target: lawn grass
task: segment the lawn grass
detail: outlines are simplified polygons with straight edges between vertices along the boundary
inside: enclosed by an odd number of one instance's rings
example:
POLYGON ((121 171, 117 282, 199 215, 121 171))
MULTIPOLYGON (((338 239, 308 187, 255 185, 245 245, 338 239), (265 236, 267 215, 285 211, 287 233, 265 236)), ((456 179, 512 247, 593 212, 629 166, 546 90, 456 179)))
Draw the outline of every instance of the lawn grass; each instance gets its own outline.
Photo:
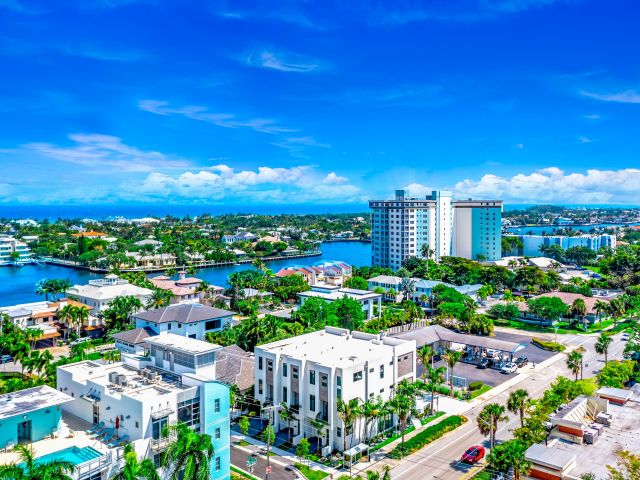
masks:
POLYGON ((312 469, 305 465, 298 463, 293 465, 309 480, 321 480, 329 475, 328 473, 321 471, 312 469))
MULTIPOLYGON (((398 439, 401 438, 402 434, 401 432, 396 432, 388 438, 371 447, 370 449, 371 453, 380 449, 398 439)), ((422 425, 425 425, 435 419, 436 419, 445 414, 445 412, 438 412, 431 416, 426 417, 420 420, 422 425)), ((415 426, 411 424, 404 432, 405 436, 415 430, 415 426)))
POLYGON ((247 446, 251 445, 250 443, 245 440, 241 440, 236 444, 239 446, 247 446))
POLYGON ((259 480, 258 478, 242 471, 238 468, 233 465, 230 466, 232 472, 231 475, 232 480, 259 480))
POLYGON ((424 425, 425 425, 435 419, 436 419, 445 414, 445 412, 441 411, 440 412, 436 412, 436 414, 426 417, 421 419, 421 424, 424 425))
POLYGON ((477 397, 487 392, 493 388, 492 386, 484 384, 481 388, 478 389, 471 392, 470 391, 470 395, 469 400, 472 400, 477 397))

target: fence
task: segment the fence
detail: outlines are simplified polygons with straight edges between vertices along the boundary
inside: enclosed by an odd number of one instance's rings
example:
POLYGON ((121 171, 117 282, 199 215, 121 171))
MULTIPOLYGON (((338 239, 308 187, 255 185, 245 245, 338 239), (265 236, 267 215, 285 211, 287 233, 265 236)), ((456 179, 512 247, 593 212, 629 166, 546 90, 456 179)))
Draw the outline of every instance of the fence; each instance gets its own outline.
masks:
POLYGON ((425 319, 418 321, 389 328, 386 331, 387 334, 392 335, 401 333, 421 328, 427 326, 429 321, 425 319))

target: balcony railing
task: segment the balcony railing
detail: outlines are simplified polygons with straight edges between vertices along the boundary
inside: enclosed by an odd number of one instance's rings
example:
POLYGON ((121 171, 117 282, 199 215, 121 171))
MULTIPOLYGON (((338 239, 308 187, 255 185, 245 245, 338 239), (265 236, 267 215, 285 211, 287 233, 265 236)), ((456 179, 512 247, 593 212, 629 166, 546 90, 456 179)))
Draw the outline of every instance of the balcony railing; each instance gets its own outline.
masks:
POLYGON ((155 451, 163 450, 171 443, 176 439, 176 433, 171 433, 170 435, 156 439, 151 439, 151 449, 155 451))
POLYGON ((112 463, 112 453, 108 453, 104 455, 95 459, 82 464, 76 466, 74 473, 75 473, 78 479, 87 478, 93 474, 100 472, 108 468, 112 463))

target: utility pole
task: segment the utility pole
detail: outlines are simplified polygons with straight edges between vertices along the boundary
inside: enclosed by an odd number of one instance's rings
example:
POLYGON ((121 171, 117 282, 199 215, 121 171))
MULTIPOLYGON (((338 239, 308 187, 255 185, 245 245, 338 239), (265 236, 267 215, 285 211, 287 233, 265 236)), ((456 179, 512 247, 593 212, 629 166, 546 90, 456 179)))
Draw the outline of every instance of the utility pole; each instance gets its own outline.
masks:
POLYGON ((270 460, 270 446, 271 424, 271 417, 272 413, 270 413, 280 407, 277 405, 273 405, 268 407, 263 407, 263 411, 268 411, 268 423, 266 429, 266 449, 267 465, 265 473, 265 480, 269 480, 269 475, 271 471, 270 460))

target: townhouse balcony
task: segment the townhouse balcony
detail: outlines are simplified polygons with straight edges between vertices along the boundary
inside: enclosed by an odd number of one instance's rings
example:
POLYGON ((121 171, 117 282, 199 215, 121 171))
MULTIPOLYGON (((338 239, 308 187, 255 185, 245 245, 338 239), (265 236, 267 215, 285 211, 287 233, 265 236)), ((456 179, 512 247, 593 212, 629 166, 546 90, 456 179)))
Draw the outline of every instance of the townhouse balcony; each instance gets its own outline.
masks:
POLYGON ((168 435, 157 439, 151 439, 151 449, 156 452, 161 451, 167 448, 169 444, 175 441, 177 437, 173 432, 168 435))

